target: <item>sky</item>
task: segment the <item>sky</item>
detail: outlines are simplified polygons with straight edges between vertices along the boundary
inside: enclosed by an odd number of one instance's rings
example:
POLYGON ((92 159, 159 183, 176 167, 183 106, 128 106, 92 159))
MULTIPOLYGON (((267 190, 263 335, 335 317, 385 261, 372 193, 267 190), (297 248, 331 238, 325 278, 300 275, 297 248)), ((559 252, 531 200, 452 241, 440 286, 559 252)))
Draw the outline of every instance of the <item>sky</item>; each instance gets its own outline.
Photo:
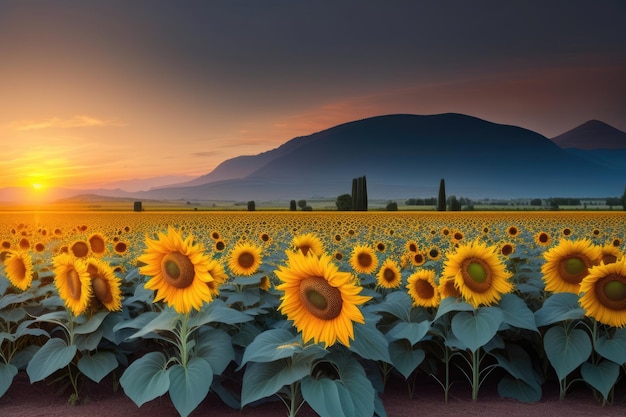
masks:
POLYGON ((308 1, 300 0, 114 1, 0 0, 0 187, 116 188, 126 180, 166 176, 195 177, 208 173, 226 159, 268 151, 298 136, 307 135, 343 123, 373 116, 396 113, 423 114, 464 113, 493 122, 521 126, 551 138, 595 118, 626 132, 626 2, 619 0, 471 0, 308 1))

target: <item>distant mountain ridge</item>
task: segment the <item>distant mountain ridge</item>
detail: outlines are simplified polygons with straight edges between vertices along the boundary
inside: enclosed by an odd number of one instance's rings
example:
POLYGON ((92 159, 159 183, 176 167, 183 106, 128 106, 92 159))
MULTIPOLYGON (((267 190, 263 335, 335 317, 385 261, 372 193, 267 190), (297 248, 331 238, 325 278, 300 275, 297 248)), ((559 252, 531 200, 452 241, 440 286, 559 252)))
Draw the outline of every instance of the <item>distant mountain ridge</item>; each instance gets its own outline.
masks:
POLYGON ((596 120, 590 120, 578 126, 551 139, 555 143, 562 148, 566 149, 573 148, 581 150, 608 149, 626 149, 626 133, 603 122, 596 120))
POLYGON ((448 113, 425 116, 400 114, 379 116, 342 124, 307 136, 295 138, 278 148, 255 156, 239 157, 224 162, 212 172, 195 180, 192 186, 162 188, 142 193, 145 198, 224 199, 258 199, 262 200, 307 198, 313 195, 332 196, 350 192, 352 177, 367 175, 369 198, 399 198, 436 195, 439 179, 444 178, 451 193, 474 198, 495 197, 505 198, 566 196, 611 196, 620 194, 626 181, 625 171, 617 167, 609 167, 563 150, 552 141, 537 133, 520 127, 498 124, 462 114, 448 113), (247 169, 238 169, 243 163, 247 169))
MULTIPOLYGON (((317 196, 333 198, 344 193, 351 193, 351 178, 366 175, 369 199, 397 199, 436 196, 440 179, 445 178, 448 194, 472 198, 604 197, 622 195, 626 181, 626 142, 622 141, 624 133, 599 121, 590 121, 551 140, 537 133, 521 127, 498 124, 463 114, 448 113, 433 115, 391 114, 341 124, 307 136, 297 137, 274 149, 255 155, 244 155, 224 161, 212 171, 193 180, 143 191, 127 192, 120 190, 73 190, 73 194, 88 194, 149 200, 212 200, 259 201, 305 199, 317 196), (577 136, 587 134, 595 130, 596 143, 625 144, 623 149, 590 149, 562 148, 580 140, 577 136), (610 136, 607 143, 601 136, 603 131, 610 136)), ((7 201, 7 194, 20 194, 14 189, 0 189, 0 201, 7 201)), ((60 190, 59 198, 72 197, 72 190, 60 190)))

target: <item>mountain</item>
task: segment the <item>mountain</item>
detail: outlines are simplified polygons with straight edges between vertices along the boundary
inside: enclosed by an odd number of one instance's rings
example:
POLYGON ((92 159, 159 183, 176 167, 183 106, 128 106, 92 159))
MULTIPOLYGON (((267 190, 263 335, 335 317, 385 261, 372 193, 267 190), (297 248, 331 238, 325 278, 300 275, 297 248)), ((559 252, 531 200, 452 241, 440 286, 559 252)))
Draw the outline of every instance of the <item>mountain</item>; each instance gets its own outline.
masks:
POLYGON ((626 169, 626 133, 602 122, 597 120, 590 120, 575 128, 553 138, 552 141, 568 152, 578 157, 598 165, 606 167, 616 167, 622 169, 626 169))
POLYGON ((367 176, 369 197, 377 199, 436 196, 440 178, 445 178, 448 194, 473 198, 527 198, 561 196, 579 197, 620 195, 626 182, 626 170, 594 163, 562 149, 549 139, 535 132, 515 126, 497 124, 466 115, 449 113, 423 116, 400 114, 374 117, 347 123, 311 135, 293 139, 276 149, 256 156, 239 157, 225 162, 202 179, 186 186, 162 188, 139 193, 139 197, 157 199, 291 200, 320 196, 331 197, 350 192, 352 177, 367 176))
POLYGON ((577 127, 555 137, 551 139, 555 144, 564 149, 573 148, 584 150, 605 149, 626 149, 626 133, 598 120, 590 120, 577 127))

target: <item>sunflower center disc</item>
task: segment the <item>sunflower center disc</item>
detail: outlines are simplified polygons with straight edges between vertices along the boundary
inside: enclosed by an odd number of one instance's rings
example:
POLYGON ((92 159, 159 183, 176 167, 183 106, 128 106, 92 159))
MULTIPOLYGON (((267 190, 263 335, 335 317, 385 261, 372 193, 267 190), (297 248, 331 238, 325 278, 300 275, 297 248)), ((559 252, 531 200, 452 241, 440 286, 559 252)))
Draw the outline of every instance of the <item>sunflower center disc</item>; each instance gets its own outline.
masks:
POLYGON ((339 316, 342 310, 342 306, 343 302, 340 290, 331 286, 323 277, 310 277, 302 280, 300 287, 300 298, 306 309, 313 315, 323 320, 331 320, 339 316))
POLYGON ((310 249, 310 247, 306 245, 300 245, 299 248, 303 254, 304 255, 306 256, 308 253, 310 249))
POLYGON ((392 269, 388 268, 386 268, 383 273, 383 277, 385 281, 390 282, 394 282, 396 278, 396 274, 395 273, 392 269))
POLYGON ((67 274, 67 282, 69 290, 71 297, 75 300, 79 300, 81 295, 81 284, 79 276, 77 270, 71 269, 67 274))
POLYGON ((358 264, 363 267, 367 267, 371 266, 372 262, 372 258, 369 254, 365 253, 359 253, 357 257, 358 264))
POLYGON ((108 303, 112 301, 112 295, 107 284, 106 280, 99 276, 97 276, 92 279, 92 285, 94 294, 99 301, 103 303, 108 303))
POLYGON ((471 262, 467 267, 466 271, 471 278, 478 283, 483 283, 487 277, 487 273, 484 268, 480 263, 476 262, 471 262))
POLYGON ((188 257, 179 252, 170 252, 163 257, 161 264, 162 275, 168 284, 176 288, 185 288, 191 285, 194 279, 195 275, 194 265, 188 257))
POLYGON ((419 296, 421 299, 428 300, 432 299, 434 297, 435 293, 434 289, 430 283, 424 280, 418 280, 415 284, 415 288, 416 292, 419 296))
POLYGON ((239 255, 238 259, 238 263, 242 268, 246 269, 250 268, 254 265, 254 261, 255 259, 254 255, 248 252, 244 252, 239 255))
POLYGON ((566 272, 570 275, 575 276, 582 273, 586 268, 585 263, 579 258, 573 257, 575 258, 570 258, 565 261, 564 267, 566 272))
POLYGON ((603 288, 604 293, 607 298, 612 301, 623 301, 626 297, 626 284, 617 280, 613 280, 606 283, 603 288))

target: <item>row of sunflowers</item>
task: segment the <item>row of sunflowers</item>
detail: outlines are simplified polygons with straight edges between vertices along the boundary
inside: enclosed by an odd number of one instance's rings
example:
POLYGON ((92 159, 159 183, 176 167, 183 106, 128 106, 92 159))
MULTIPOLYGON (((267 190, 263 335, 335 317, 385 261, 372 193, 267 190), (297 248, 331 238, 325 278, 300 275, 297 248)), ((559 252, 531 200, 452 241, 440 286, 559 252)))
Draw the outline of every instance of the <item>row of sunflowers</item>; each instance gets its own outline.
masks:
POLYGON ((291 213, 134 214, 107 213, 80 216, 85 222, 76 226, 74 214, 37 215, 30 221, 17 214, 3 218, 0 282, 0 397, 6 393, 18 371, 25 371, 32 383, 62 377, 71 383, 73 405, 81 401, 81 383, 86 377, 98 383, 107 377, 117 378, 124 392, 138 406, 167 394, 181 417, 189 415, 211 391, 235 409, 279 398, 290 416, 295 416, 305 402, 321 416, 386 415, 381 395, 389 378, 403 378, 412 390, 418 380, 428 379, 440 385, 446 401, 456 377, 462 376, 476 401, 483 381, 497 376, 500 396, 526 402, 539 401, 544 384, 557 383, 563 399, 574 384, 585 383, 603 405, 612 402, 618 381, 626 369, 626 258, 622 247, 626 231, 623 213, 475 213, 471 214, 291 213))

